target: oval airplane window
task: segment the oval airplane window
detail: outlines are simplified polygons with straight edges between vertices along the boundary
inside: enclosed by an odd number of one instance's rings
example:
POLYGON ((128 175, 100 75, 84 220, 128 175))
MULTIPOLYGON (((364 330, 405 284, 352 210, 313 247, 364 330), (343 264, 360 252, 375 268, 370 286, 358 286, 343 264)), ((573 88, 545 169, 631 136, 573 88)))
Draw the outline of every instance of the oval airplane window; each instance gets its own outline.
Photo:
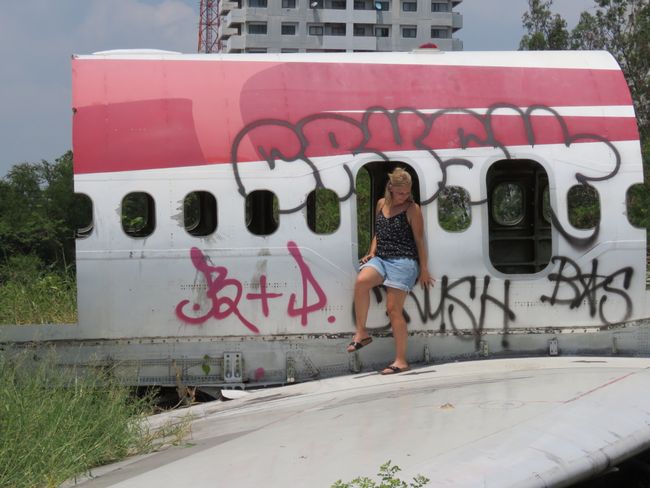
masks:
POLYGON ((567 200, 568 218, 571 225, 578 229, 591 229, 596 227, 600 220, 600 204, 597 190, 593 186, 587 185, 575 185, 569 189, 567 196, 567 200))
POLYGON ((524 217, 524 197, 523 190, 520 185, 513 183, 500 183, 494 189, 492 195, 492 214, 495 221, 499 224, 505 226, 512 226, 516 225, 522 221, 524 217))
POLYGON ((122 200, 121 215, 121 220, 123 229, 126 234, 132 237, 147 237, 153 233, 155 226, 155 203, 153 198, 148 194, 144 192, 133 192, 126 195, 122 200))
POLYGON ((630 186, 626 194, 626 211, 628 220, 634 227, 650 229, 650 189, 643 184, 637 184, 630 186))
POLYGON ((438 200, 438 220, 441 227, 445 230, 451 232, 457 232, 466 230, 471 225, 471 212, 470 197, 468 192, 464 188, 456 186, 451 186, 443 189, 439 195, 438 200))
POLYGON ((200 237, 212 234, 217 229, 217 203, 215 198, 211 193, 204 191, 195 191, 186 196, 183 203, 184 226, 189 235, 200 237))
POLYGON ((74 204, 72 211, 73 213, 72 217, 74 224, 76 238, 87 238, 92 232, 94 227, 93 216, 93 203, 90 197, 84 194, 78 193, 73 194, 74 204))
POLYGON ((307 223, 312 232, 319 234, 330 234, 336 231, 340 224, 340 208, 338 196, 334 191, 328 189, 320 188, 310 192, 307 198, 307 223))
POLYGON ((549 187, 545 186, 543 190, 542 197, 542 216, 545 221, 550 224, 552 220, 551 214, 550 197, 549 187))
POLYGON ((272 192, 268 190, 254 190, 246 196, 245 207, 245 214, 246 226, 251 233, 257 235, 269 235, 276 231, 279 225, 279 203, 276 195, 272 192))

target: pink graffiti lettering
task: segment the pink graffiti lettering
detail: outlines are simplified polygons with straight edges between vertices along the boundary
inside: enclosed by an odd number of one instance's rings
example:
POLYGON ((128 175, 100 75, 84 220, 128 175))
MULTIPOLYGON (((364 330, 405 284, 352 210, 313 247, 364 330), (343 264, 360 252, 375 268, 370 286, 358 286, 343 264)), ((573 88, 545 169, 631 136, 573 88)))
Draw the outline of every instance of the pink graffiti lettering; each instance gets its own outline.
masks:
MULTIPOLYGON (((202 324, 210 318, 221 320, 233 314, 250 330, 255 333, 259 333, 259 329, 242 315, 238 308, 242 293, 242 285, 237 279, 227 278, 228 270, 222 266, 210 266, 204 254, 200 249, 193 247, 190 253, 192 262, 195 268, 204 275, 207 286, 206 297, 212 301, 212 307, 206 314, 199 316, 188 316, 184 311, 185 306, 189 304, 189 300, 182 300, 176 307, 176 313, 180 320, 196 325, 202 324), (227 296, 218 296, 222 291, 229 287, 235 290, 234 298, 227 296)), ((201 310, 200 304, 196 303, 191 307, 194 312, 201 310)))
MULTIPOLYGON (((223 266, 212 266, 208 263, 208 259, 199 248, 192 248, 190 254, 192 263, 196 269, 203 274, 207 287, 205 296, 210 302, 210 310, 200 316, 202 305, 198 303, 190 304, 190 300, 184 300, 177 304, 175 310, 177 317, 184 322, 195 325, 201 325, 211 318, 219 320, 235 315, 241 323, 254 333, 259 333, 258 327, 245 318, 239 309, 240 301, 243 294, 243 284, 236 279, 228 277, 228 269, 223 266), (230 290, 230 295, 225 293, 230 290)), ((286 244, 288 250, 298 266, 302 282, 302 295, 299 303, 298 294, 294 293, 290 295, 287 310, 288 315, 292 317, 300 317, 302 326, 307 326, 309 314, 323 309, 327 303, 327 297, 302 256, 296 242, 290 241, 286 244)), ((267 288, 267 275, 261 275, 259 282, 259 291, 254 293, 247 293, 245 298, 250 301, 260 300, 263 316, 269 317, 269 300, 283 297, 283 293, 270 293, 267 288)), ((327 321, 333 324, 336 320, 335 316, 328 316, 327 321)))
POLYGON ((250 293, 245 296, 249 300, 261 300, 262 306, 263 315, 268 318, 269 312, 268 299, 281 297, 283 293, 268 293, 266 287, 266 275, 262 275, 260 278, 260 293, 250 293))
POLYGON ((287 311, 291 317, 300 316, 302 325, 306 326, 308 322, 308 314, 322 309, 327 303, 327 299, 325 294, 317 281, 314 277, 309 267, 305 262, 296 243, 290 240, 287 245, 288 250, 296 262, 300 270, 302 282, 302 306, 296 309, 296 303, 297 299, 296 294, 291 293, 287 311), (311 286, 317 297, 316 303, 308 304, 308 286, 311 286))

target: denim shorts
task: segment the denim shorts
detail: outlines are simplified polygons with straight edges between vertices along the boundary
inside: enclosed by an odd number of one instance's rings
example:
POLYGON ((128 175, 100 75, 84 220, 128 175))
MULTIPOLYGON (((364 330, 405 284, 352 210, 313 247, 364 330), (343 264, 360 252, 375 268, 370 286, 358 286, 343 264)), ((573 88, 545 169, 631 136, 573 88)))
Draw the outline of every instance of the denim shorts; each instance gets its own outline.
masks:
POLYGON ((372 267, 381 275, 384 280, 383 284, 387 287, 399 289, 408 293, 413 288, 419 275, 419 266, 416 260, 408 258, 383 258, 375 256, 361 266, 361 269, 368 267, 372 267))

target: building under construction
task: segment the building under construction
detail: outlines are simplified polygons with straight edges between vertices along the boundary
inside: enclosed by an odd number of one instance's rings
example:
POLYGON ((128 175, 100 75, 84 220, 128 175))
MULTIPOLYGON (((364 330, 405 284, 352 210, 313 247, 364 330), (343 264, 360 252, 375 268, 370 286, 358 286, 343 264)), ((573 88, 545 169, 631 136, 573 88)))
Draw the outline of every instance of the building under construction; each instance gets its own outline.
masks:
POLYGON ((432 43, 446 51, 462 51, 462 41, 452 37, 462 26, 462 14, 453 11, 463 0, 213 0, 201 0, 201 16, 199 34, 199 51, 236 53, 245 52, 344 52, 409 51, 422 45, 432 43))

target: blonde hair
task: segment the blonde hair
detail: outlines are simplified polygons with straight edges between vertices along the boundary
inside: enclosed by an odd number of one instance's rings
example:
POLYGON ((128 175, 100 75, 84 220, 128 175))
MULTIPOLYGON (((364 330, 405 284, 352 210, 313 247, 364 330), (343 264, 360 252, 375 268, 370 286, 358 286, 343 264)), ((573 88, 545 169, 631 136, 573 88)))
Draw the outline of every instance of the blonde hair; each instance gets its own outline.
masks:
MULTIPOLYGON (((386 186, 384 198, 384 204, 389 207, 391 206, 392 202, 392 196, 390 190, 393 187, 412 187, 412 180, 410 175, 405 169, 400 167, 396 167, 389 175, 389 180, 386 186)), ((413 201, 412 193, 409 197, 409 201, 413 201)))

